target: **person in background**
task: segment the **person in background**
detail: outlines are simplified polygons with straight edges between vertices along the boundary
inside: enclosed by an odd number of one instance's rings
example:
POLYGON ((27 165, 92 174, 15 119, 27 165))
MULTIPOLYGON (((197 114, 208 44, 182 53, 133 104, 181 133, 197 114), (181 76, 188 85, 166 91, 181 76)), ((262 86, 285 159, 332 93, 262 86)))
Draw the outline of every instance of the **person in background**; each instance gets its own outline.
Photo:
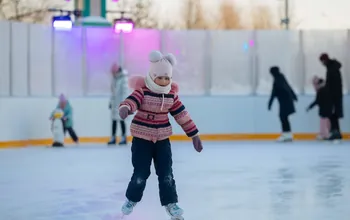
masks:
POLYGON ((268 104, 268 109, 270 112, 274 99, 277 98, 279 105, 279 115, 282 127, 282 135, 276 140, 280 142, 285 142, 292 141, 293 139, 290 122, 288 117, 295 112, 294 101, 297 101, 297 97, 293 90, 290 86, 282 73, 280 72, 279 67, 275 66, 270 68, 270 72, 274 80, 271 95, 268 104))
POLYGON ((121 67, 116 64, 113 64, 111 70, 112 76, 111 91, 111 95, 109 105, 109 109, 111 110, 112 130, 111 138, 109 142, 108 141, 108 145, 115 145, 116 143, 117 125, 118 120, 120 122, 122 134, 121 140, 118 144, 123 145, 127 144, 126 129, 126 125, 124 120, 119 117, 119 106, 121 102, 127 98, 128 92, 128 84, 127 71, 121 67))
POLYGON ((325 80, 315 76, 313 79, 313 85, 316 91, 316 99, 308 106, 307 111, 307 112, 317 105, 318 105, 319 109, 320 123, 320 131, 318 136, 317 137, 318 140, 326 140, 329 138, 330 134, 329 135, 330 127, 330 122, 329 118, 331 117, 332 113, 332 109, 331 102, 332 102, 328 87, 326 86, 325 81, 325 80))
POLYGON ((63 119, 62 117, 64 124, 64 134, 68 131, 69 134, 73 141, 78 144, 79 143, 79 139, 75 132, 73 128, 73 110, 69 102, 63 94, 62 93, 59 97, 59 102, 55 109, 51 114, 51 121, 54 117, 54 113, 55 113, 57 109, 61 109, 63 112, 63 119))
POLYGON ((342 139, 342 137, 339 123, 339 119, 343 117, 343 94, 342 79, 340 70, 342 65, 341 63, 334 59, 330 59, 327 53, 320 54, 320 58, 321 63, 325 66, 327 70, 326 75, 326 85, 329 89, 330 94, 331 98, 332 114, 330 117, 331 127, 331 132, 329 140, 338 140, 342 139))

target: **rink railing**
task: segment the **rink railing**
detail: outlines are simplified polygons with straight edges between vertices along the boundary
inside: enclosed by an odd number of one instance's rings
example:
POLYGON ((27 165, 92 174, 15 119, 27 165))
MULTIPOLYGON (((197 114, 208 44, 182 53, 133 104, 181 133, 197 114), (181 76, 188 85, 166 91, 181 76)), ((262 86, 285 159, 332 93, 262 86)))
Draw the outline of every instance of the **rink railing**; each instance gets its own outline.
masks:
POLYGON ((88 96, 105 96, 110 94, 110 67, 113 62, 117 62, 126 68, 130 75, 141 75, 146 73, 148 65, 148 53, 152 50, 157 50, 174 53, 179 61, 173 77, 180 85, 181 93, 185 95, 262 95, 270 93, 272 79, 269 73, 269 68, 274 65, 279 66, 297 93, 302 94, 314 94, 311 79, 315 75, 324 77, 326 71, 319 61, 319 55, 324 52, 340 61, 343 65, 342 69, 344 89, 345 94, 349 92, 350 78, 350 30, 304 31, 293 30, 289 31, 280 30, 262 31, 218 31, 196 30, 187 31, 151 30, 136 30, 128 34, 116 34, 109 28, 75 28, 70 31, 53 31, 51 27, 34 24, 0 21, 0 64, 1 68, 0 79, 0 96, 27 97, 25 96, 49 97, 64 93, 71 97, 88 96))

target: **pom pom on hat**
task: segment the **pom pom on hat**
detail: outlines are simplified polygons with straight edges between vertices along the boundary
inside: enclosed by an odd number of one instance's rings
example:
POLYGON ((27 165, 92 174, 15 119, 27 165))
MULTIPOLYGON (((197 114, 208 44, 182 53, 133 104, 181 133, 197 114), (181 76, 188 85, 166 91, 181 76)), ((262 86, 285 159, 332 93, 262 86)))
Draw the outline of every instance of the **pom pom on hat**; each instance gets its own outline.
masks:
POLYGON ((152 51, 151 53, 150 51, 149 57, 149 61, 155 63, 153 62, 157 62, 160 61, 163 57, 162 53, 159 51, 152 51))
POLYGON ((169 63, 173 66, 176 65, 177 61, 175 56, 171 53, 170 53, 166 55, 163 57, 170 62, 169 63))

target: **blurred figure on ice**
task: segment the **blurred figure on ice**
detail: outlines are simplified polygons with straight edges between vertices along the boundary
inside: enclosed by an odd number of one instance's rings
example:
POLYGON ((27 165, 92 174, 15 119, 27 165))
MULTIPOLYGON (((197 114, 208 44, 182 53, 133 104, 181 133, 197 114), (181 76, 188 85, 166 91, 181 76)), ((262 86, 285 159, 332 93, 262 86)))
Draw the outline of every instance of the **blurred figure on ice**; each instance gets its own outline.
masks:
POLYGON ((283 74, 280 72, 279 67, 275 66, 270 68, 270 72, 274 80, 270 99, 268 103, 268 109, 270 112, 274 99, 277 98, 279 105, 279 115, 282 127, 282 134, 277 141, 283 142, 292 141, 293 137, 289 120, 289 115, 295 113, 294 101, 297 101, 297 97, 285 78, 283 74))
POLYGON ((313 79, 313 85, 316 91, 316 99, 308 106, 307 111, 307 112, 317 105, 318 105, 319 109, 320 123, 320 131, 318 137, 317 135, 317 139, 322 140, 327 140, 329 137, 330 126, 330 122, 329 118, 331 117, 332 113, 332 109, 331 102, 332 102, 328 87, 326 85, 324 80, 316 76, 313 79))
POLYGON ((59 97, 59 102, 56 108, 52 113, 51 116, 51 121, 54 117, 54 114, 57 109, 61 109, 63 112, 63 117, 62 117, 64 124, 64 134, 65 134, 67 130, 69 134, 73 141, 78 144, 79 140, 73 128, 73 115, 72 117, 73 112, 72 108, 69 102, 63 94, 62 93, 59 97))
POLYGON ((331 134, 329 138, 331 140, 338 140, 342 139, 339 123, 339 119, 343 117, 343 94, 342 79, 340 70, 342 65, 337 60, 329 58, 328 54, 324 53, 320 55, 320 60, 327 70, 326 77, 326 85, 329 89, 331 97, 332 115, 330 116, 331 128, 331 134))
POLYGON ((63 147, 64 145, 64 123, 63 119, 64 113, 61 109, 55 109, 53 112, 52 117, 52 121, 51 130, 53 134, 53 142, 52 146, 55 147, 63 147))
POLYGON ((112 75, 111 92, 111 96, 110 100, 109 107, 111 111, 112 129, 112 131, 111 138, 107 145, 115 145, 116 143, 117 123, 119 120, 121 127, 122 135, 121 140, 118 144, 123 145, 127 144, 126 131, 126 125, 124 120, 119 117, 119 111, 118 109, 121 102, 127 98, 128 94, 128 84, 127 71, 125 70, 121 67, 116 64, 113 64, 111 71, 112 75))

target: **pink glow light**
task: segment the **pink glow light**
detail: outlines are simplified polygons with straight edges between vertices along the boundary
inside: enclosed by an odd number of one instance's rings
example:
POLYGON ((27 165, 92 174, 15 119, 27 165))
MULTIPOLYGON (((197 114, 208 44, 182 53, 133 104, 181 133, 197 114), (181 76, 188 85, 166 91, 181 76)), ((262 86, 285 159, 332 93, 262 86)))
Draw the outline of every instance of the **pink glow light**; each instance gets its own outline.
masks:
POLYGON ((114 27, 115 32, 118 33, 122 32, 127 33, 133 32, 132 31, 134 27, 133 23, 119 23, 117 22, 114 27))

